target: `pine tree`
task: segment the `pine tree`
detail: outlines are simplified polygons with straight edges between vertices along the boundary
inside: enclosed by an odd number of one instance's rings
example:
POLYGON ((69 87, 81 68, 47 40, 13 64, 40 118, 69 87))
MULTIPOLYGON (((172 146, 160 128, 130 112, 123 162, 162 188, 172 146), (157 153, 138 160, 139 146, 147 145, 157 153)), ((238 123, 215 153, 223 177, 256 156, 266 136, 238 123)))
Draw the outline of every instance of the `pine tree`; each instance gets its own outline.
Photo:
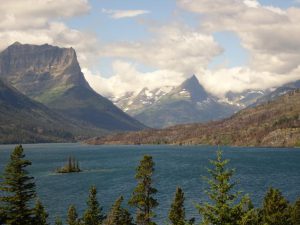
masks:
POLYGON ((5 223, 6 219, 3 207, 0 206, 0 224, 4 224, 5 223))
POLYGON ((63 225, 62 221, 60 217, 56 217, 55 220, 55 225, 63 225))
POLYGON ((137 169, 135 178, 137 179, 138 183, 134 191, 130 200, 129 201, 129 205, 133 206, 137 208, 136 221, 137 225, 152 225, 156 224, 151 220, 155 215, 153 209, 158 206, 158 201, 152 197, 157 191, 152 185, 153 182, 152 177, 154 170, 154 164, 153 160, 151 156, 145 155, 141 161, 137 169))
POLYGON ((257 209, 251 208, 253 209, 249 209, 249 211, 244 214, 241 219, 238 223, 240 225, 261 225, 261 219, 259 213, 257 209))
POLYGON ((102 213, 102 207, 100 207, 99 203, 97 200, 97 190, 95 186, 93 186, 90 188, 89 197, 87 203, 88 207, 84 214, 83 221, 85 225, 97 225, 102 224, 102 223, 105 218, 105 217, 102 213))
POLYGON ((121 205, 123 201, 123 196, 119 197, 113 205, 107 218, 104 223, 104 225, 134 225, 132 221, 132 218, 128 210, 124 209, 121 205))
POLYGON ((34 225, 48 225, 47 220, 48 216, 47 212, 46 212, 44 207, 40 201, 38 200, 37 200, 35 205, 34 212, 34 225))
POLYGON ((290 209, 289 202, 284 198, 282 194, 278 189, 270 188, 267 193, 264 199, 263 206, 262 211, 261 209, 262 216, 262 220, 263 224, 274 225, 292 225, 291 220, 290 209))
POLYGON ((230 181, 234 173, 234 169, 228 169, 227 166, 230 160, 222 160, 222 151, 218 150, 217 153, 217 158, 215 161, 211 160, 210 163, 215 167, 212 169, 208 169, 209 174, 211 175, 211 179, 206 178, 209 185, 209 189, 206 192, 211 202, 204 203, 197 206, 202 217, 202 225, 235 225, 239 224, 245 214, 250 210, 251 206, 250 199, 245 196, 239 201, 239 192, 234 192, 234 188, 236 184, 230 181))
POLYGON ((71 205, 68 210, 67 220, 67 224, 70 225, 79 225, 79 221, 78 216, 76 209, 74 205, 71 205))
POLYGON ((291 215, 292 223, 294 225, 300 225, 300 198, 298 198, 293 207, 291 215))
POLYGON ((21 225, 30 225, 33 221, 33 209, 29 206, 31 206, 32 202, 36 195, 35 190, 35 184, 33 180, 34 178, 28 175, 28 171, 26 169, 27 166, 31 165, 30 161, 25 159, 25 155, 23 152, 23 147, 19 144, 13 151, 10 157, 10 160, 5 169, 3 177, 3 182, 1 183, 0 190, 4 193, 0 198, 0 205, 2 208, 0 211, 3 211, 6 218, 6 224, 21 225))
POLYGON ((171 203, 171 208, 169 214, 169 220, 170 220, 172 225, 183 225, 186 223, 185 214, 184 202, 185 200, 184 193, 181 188, 177 187, 176 192, 172 205, 171 203))

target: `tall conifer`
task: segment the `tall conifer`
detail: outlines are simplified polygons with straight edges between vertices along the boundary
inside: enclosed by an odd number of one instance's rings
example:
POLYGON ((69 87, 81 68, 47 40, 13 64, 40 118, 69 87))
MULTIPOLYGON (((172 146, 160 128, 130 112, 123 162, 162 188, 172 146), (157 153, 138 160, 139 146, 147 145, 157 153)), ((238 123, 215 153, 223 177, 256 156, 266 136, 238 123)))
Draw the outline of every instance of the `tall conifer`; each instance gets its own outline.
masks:
POLYGON ((0 186, 0 191, 4 192, 0 199, 0 205, 2 209, 0 211, 3 211, 6 218, 4 219, 6 220, 5 224, 20 225, 32 225, 34 214, 33 216, 32 202, 36 195, 35 191, 35 187, 34 178, 29 175, 26 169, 27 166, 31 165, 30 161, 25 159, 24 148, 20 145, 13 150, 10 157, 10 160, 6 167, 2 178, 3 180, 0 186))
POLYGON ((128 210, 124 209, 121 205, 123 201, 123 196, 119 197, 113 205, 108 215, 106 221, 105 219, 104 225, 134 225, 132 221, 132 218, 128 210))
POLYGON ((300 225, 300 198, 298 198, 293 207, 291 215, 292 223, 294 225, 300 225))
POLYGON ((67 220, 67 224, 70 225, 79 225, 79 221, 78 216, 76 209, 74 205, 71 205, 68 210, 67 220))
POLYGON ((136 221, 137 225, 151 225, 155 224, 152 219, 155 215, 153 209, 158 206, 158 201, 152 196, 158 191, 152 185, 153 182, 152 177, 154 170, 154 165, 155 165, 151 156, 145 155, 141 161, 137 169, 135 178, 137 179, 138 183, 134 191, 130 200, 129 201, 129 205, 133 206, 137 208, 136 217, 136 221))
POLYGON ((210 200, 210 202, 203 203, 198 205, 199 212, 202 218, 202 225, 238 225, 244 216, 252 206, 249 199, 245 195, 239 202, 239 192, 234 192, 235 183, 231 181, 231 179, 234 173, 233 169, 227 169, 228 160, 222 160, 222 151, 218 150, 217 153, 217 159, 210 161, 214 168, 212 169, 207 169, 212 178, 206 178, 209 185, 209 189, 206 192, 210 200))
POLYGON ((262 216, 263 224, 274 225, 292 225, 291 218, 291 209, 289 205, 289 202, 284 198, 282 194, 278 189, 270 188, 267 193, 264 199, 262 211, 261 210, 262 216))
POLYGON ((42 204, 39 200, 37 200, 35 205, 34 212, 34 225, 48 225, 47 221, 48 215, 48 214, 45 210, 44 206, 42 204))
POLYGON ((60 217, 56 217, 55 220, 55 225, 63 225, 62 221, 60 217))
POLYGON ((171 221, 171 225, 183 225, 186 223, 185 218, 185 213, 184 202, 185 200, 184 193, 181 188, 178 187, 176 190, 175 196, 172 205, 171 203, 171 208, 169 214, 169 220, 171 221))
POLYGON ((84 214, 83 221, 85 225, 98 225, 102 224, 102 223, 105 218, 105 217, 102 213, 102 207, 100 207, 100 205, 97 199, 97 190, 95 186, 93 186, 90 188, 89 197, 87 201, 87 205, 88 207, 84 214))

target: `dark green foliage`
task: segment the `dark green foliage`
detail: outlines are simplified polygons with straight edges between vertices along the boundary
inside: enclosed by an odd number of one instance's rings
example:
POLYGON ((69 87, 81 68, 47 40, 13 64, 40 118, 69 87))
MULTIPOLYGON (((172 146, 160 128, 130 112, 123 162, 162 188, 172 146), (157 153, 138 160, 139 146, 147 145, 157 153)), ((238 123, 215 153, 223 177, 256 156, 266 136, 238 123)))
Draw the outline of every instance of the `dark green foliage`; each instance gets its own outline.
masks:
POLYGON ((33 210, 30 206, 32 202, 36 195, 35 190, 35 184, 33 180, 34 178, 29 176, 26 167, 32 164, 30 161, 25 159, 25 154, 23 153, 23 149, 21 145, 18 145, 13 151, 10 157, 10 161, 7 165, 5 169, 3 177, 3 181, 1 184, 0 189, 3 193, 3 196, 0 197, 0 202, 1 210, 6 217, 6 224, 17 225, 28 225, 32 223, 33 219, 33 210))
POLYGON ((62 221, 60 217, 56 217, 55 221, 55 225, 63 225, 62 221))
POLYGON ((67 224, 70 225, 79 225, 79 221, 78 216, 76 209, 74 205, 71 205, 68 210, 67 220, 67 224))
POLYGON ((3 207, 0 206, 0 224, 4 224, 4 223, 6 219, 3 207))
POLYGON ((185 213, 184 202, 185 200, 184 193, 181 188, 177 187, 175 197, 172 204, 171 203, 171 208, 169 214, 169 220, 170 220, 172 225, 184 225, 186 221, 185 220, 185 213))
POLYGON ((105 218, 105 217, 102 213, 102 206, 101 208, 97 199, 97 190, 95 186, 93 186, 90 188, 89 197, 87 201, 87 205, 88 207, 84 214, 83 221, 85 225, 98 225, 102 224, 102 223, 105 218))
POLYGON ((37 200, 35 205, 34 212, 34 225, 48 225, 47 221, 48 215, 48 214, 45 210, 44 206, 42 204, 39 200, 37 200))
POLYGON ((291 221, 290 214, 291 209, 290 208, 289 203, 283 196, 279 190, 272 188, 270 188, 267 193, 264 199, 263 206, 262 210, 261 211, 263 224, 272 225, 292 225, 291 221))
POLYGON ((241 218, 238 222, 239 225, 261 225, 261 219, 259 213, 260 212, 256 209, 252 208, 252 206, 250 206, 248 211, 243 214, 241 218))
POLYGON ((300 199, 299 197, 293 206, 291 214, 292 224, 295 225, 300 225, 300 199))
POLYGON ((104 223, 104 225, 134 225, 132 221, 132 218, 128 210, 124 209, 121 205, 123 201, 123 196, 119 197, 113 205, 107 218, 104 223))
POLYGON ((210 200, 210 202, 203 203, 197 206, 202 217, 202 225, 235 225, 239 224, 242 219, 251 207, 250 201, 245 195, 239 202, 238 198, 240 193, 234 191, 235 183, 231 182, 231 178, 234 173, 234 169, 227 169, 226 167, 229 161, 222 159, 222 152, 219 150, 217 153, 217 159, 210 162, 215 168, 207 170, 211 174, 211 178, 207 180, 210 187, 206 192, 210 200))
POLYGON ((70 156, 68 159, 68 162, 62 167, 57 169, 56 172, 59 173, 72 173, 81 172, 82 170, 80 169, 78 160, 77 160, 73 157, 70 156))
POLYGON ((129 205, 133 206, 137 208, 136 221, 137 225, 151 225, 155 224, 152 219, 155 215, 153 209, 158 206, 158 202, 153 196, 157 191, 152 185, 153 182, 152 177, 154 170, 154 163, 152 157, 146 154, 141 161, 137 169, 135 178, 137 179, 138 183, 134 191, 130 200, 129 201, 129 205))

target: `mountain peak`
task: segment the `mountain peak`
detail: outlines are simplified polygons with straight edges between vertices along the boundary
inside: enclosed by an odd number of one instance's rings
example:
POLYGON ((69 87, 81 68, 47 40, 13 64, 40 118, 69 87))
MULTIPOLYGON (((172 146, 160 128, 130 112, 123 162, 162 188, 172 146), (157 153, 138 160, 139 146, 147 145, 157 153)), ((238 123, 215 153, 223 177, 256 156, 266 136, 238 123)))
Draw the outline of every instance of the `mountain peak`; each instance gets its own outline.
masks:
POLYGON ((208 98, 208 94, 207 93, 203 87, 199 82, 199 81, 195 75, 193 75, 181 84, 179 87, 181 90, 188 91, 190 94, 191 100, 200 102, 205 100, 208 98))
POLYGON ((19 42, 17 41, 13 43, 12 46, 14 46, 23 45, 19 42))
POLYGON ((30 97, 36 100, 48 99, 49 96, 45 96, 42 94, 47 92, 48 94, 51 89, 51 93, 55 94, 59 91, 63 91, 73 86, 83 86, 90 88, 81 71, 77 58, 75 50, 72 48, 61 48, 47 44, 39 45, 23 44, 16 42, 0 53, 0 77, 10 82, 13 82, 15 87, 30 97))

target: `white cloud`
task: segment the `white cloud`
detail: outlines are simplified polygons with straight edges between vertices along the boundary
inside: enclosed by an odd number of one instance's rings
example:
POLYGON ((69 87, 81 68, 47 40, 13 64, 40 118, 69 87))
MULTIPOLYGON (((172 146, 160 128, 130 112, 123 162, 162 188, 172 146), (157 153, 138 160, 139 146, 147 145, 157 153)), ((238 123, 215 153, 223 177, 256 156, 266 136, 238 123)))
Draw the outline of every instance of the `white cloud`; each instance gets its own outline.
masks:
POLYGON ((137 70, 137 66, 131 63, 126 62, 117 60, 113 62, 113 76, 106 78, 102 74, 93 73, 88 69, 84 67, 83 72, 87 80, 90 84, 97 92, 105 96, 119 96, 127 92, 137 92, 146 87, 152 89, 163 86, 173 86, 177 85, 182 82, 185 78, 183 74, 174 71, 168 70, 158 70, 151 72, 145 73, 137 70))
POLYGON ((285 83, 294 81, 299 78, 299 69, 288 75, 284 74, 276 74, 269 72, 258 72, 246 67, 236 67, 231 69, 226 68, 215 70, 199 70, 197 74, 198 79, 202 83, 206 90, 213 94, 217 96, 222 97, 229 91, 239 93, 243 91, 248 89, 259 90, 264 90, 270 88, 277 87, 285 83))
POLYGON ((62 47, 73 47, 76 49, 79 60, 82 65, 87 66, 89 65, 98 53, 98 41, 96 37, 90 34, 81 32, 75 29, 71 29, 62 22, 61 19, 81 15, 89 12, 90 8, 87 0, 21 0, 11 0, 1 2, 0 7, 0 51, 16 41, 26 44, 43 44, 47 43, 52 45, 56 45, 62 47))
POLYGON ((178 24, 173 24, 173 25, 161 27, 151 30, 155 33, 155 37, 152 40, 139 42, 125 42, 110 44, 103 48, 102 52, 105 56, 129 58, 146 65, 154 67, 160 70, 172 70, 178 72, 183 73, 187 76, 191 75, 198 67, 206 67, 213 58, 223 52, 223 49, 216 43, 211 35, 207 35, 193 30, 187 27, 182 26, 178 24))
POLYGON ((102 9, 102 12, 108 14, 111 18, 115 19, 130 18, 135 17, 146 14, 150 13, 150 11, 144 10, 118 10, 102 9))
POLYGON ((29 28, 40 28, 45 26, 53 19, 71 17, 87 13, 90 9, 90 7, 87 0, 71 0, 73 1, 65 0, 11 0, 7 1, 2 1, 0 5, 0 29, 5 29, 10 30, 14 29, 25 30, 29 28))
POLYGON ((298 67, 300 60, 300 45, 298 39, 300 35, 299 18, 300 8, 290 8, 285 10, 271 6, 266 6, 260 5, 256 0, 230 0, 230 4, 226 1, 219 0, 215 1, 203 0, 178 0, 178 5, 187 10, 201 14, 203 18, 201 25, 207 32, 211 32, 227 30, 234 32, 240 37, 242 44, 249 52, 251 56, 250 68, 254 70, 262 72, 287 73, 298 67), (228 7, 232 5, 234 7, 228 7))

